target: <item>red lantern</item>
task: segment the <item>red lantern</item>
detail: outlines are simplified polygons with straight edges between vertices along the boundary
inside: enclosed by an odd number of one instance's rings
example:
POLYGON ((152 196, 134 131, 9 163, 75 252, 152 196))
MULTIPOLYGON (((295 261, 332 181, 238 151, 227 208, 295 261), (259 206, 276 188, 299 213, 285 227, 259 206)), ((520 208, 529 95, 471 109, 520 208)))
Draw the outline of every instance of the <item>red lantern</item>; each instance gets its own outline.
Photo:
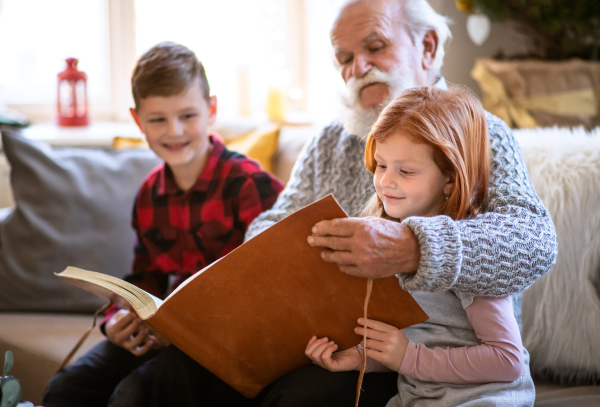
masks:
POLYGON ((58 74, 57 122, 61 126, 84 126, 89 124, 87 97, 87 75, 77 69, 78 60, 74 58, 68 58, 66 61, 67 65, 66 69, 58 74))

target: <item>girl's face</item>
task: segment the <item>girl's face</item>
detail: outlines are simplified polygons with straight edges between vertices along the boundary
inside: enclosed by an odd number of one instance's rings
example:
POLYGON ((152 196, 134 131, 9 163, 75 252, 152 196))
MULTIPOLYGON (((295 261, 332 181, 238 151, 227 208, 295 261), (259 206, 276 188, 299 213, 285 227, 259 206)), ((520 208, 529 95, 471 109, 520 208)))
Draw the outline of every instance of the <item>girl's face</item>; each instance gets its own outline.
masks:
POLYGON ((374 176, 374 184, 377 193, 384 205, 386 213, 393 218, 404 219, 410 216, 433 216, 441 214, 441 208, 446 196, 452 192, 454 185, 449 176, 444 175, 433 160, 433 148, 429 145, 421 143, 415 143, 410 137, 406 136, 400 131, 395 131, 382 142, 377 141, 374 155, 377 165, 374 176))

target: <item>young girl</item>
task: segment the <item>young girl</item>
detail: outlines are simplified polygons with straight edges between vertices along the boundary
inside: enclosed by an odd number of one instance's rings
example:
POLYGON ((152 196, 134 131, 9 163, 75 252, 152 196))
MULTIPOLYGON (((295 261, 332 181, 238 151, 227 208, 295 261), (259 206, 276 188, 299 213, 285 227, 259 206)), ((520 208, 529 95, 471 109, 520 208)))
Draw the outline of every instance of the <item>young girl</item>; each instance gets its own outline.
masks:
MULTIPOLYGON (((441 292, 412 292, 413 296, 430 317, 428 321, 402 330, 379 321, 359 319, 355 332, 362 336, 366 327, 367 341, 357 347, 337 352, 337 345, 326 338, 310 338, 305 354, 318 365, 331 371, 360 370, 363 346, 367 356, 366 372, 393 370, 399 372, 398 393, 387 406, 533 406, 535 393, 528 367, 528 355, 522 345, 519 331, 510 302, 505 298, 477 297, 450 290, 441 292)), ((455 220, 475 217, 480 214, 486 195, 490 170, 490 149, 485 114, 478 100, 468 92, 458 89, 417 88, 406 91, 387 106, 373 127, 366 144, 365 163, 368 170, 373 173, 376 192, 367 205, 363 216, 376 216, 409 223, 412 216, 448 216, 455 220)))

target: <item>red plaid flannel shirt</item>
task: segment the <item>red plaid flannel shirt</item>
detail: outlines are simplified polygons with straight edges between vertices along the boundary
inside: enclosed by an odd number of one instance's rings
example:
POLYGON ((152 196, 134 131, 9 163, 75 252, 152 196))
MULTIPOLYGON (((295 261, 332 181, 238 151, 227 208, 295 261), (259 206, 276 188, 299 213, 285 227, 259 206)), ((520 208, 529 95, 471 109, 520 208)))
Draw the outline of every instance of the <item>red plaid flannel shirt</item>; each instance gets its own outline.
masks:
MULTIPOLYGON (((133 212, 132 225, 137 234, 133 272, 126 280, 154 295, 163 299, 183 281, 198 271, 230 252, 243 243, 245 231, 253 219, 262 212, 272 207, 284 186, 276 177, 261 169, 257 163, 240 154, 227 150, 219 137, 213 134, 211 138, 213 149, 195 185, 185 193, 179 189, 168 166, 164 164, 153 170, 143 183, 138 193, 133 212)), ((107 311, 107 320, 117 308, 107 311)))

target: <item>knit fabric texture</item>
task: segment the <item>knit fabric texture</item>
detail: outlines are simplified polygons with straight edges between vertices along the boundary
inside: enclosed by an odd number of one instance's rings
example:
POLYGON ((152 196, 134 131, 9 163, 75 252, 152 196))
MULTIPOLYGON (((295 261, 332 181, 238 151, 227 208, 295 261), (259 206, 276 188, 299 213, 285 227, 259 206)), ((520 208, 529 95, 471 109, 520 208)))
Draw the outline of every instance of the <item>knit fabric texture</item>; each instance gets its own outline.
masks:
MULTIPOLYGON (((491 171, 489 188, 483 213, 472 219, 455 221, 446 216, 424 217, 409 217, 402 222, 414 232, 420 244, 420 266, 415 274, 398 274, 401 287, 408 291, 439 291, 451 289, 469 294, 501 297, 521 293, 549 270, 556 260, 557 244, 554 226, 548 212, 534 190, 526 168, 521 150, 510 130, 502 120, 486 112, 491 148, 491 171)), ((375 192, 372 174, 364 167, 365 140, 347 133, 339 122, 335 122, 309 141, 300 154, 289 181, 273 207, 256 218, 249 227, 245 239, 249 239, 290 214, 331 193, 349 216, 357 216, 371 195, 375 192)), ((520 301, 518 297, 512 302, 520 322, 520 301)))

